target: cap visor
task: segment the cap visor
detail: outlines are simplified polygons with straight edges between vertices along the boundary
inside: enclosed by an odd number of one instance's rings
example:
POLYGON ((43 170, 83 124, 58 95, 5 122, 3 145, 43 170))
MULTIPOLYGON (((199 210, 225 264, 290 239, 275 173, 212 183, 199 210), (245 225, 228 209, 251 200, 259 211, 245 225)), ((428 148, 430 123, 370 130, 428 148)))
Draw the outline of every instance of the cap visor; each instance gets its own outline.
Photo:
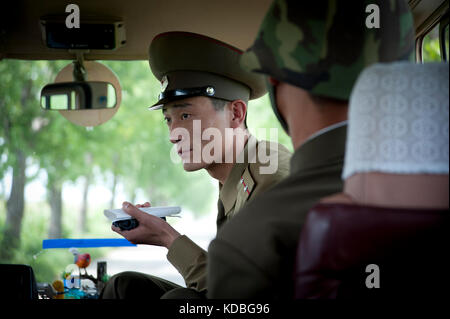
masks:
POLYGON ((162 108, 164 104, 157 104, 155 105, 149 106, 148 109, 151 110, 158 110, 162 108))

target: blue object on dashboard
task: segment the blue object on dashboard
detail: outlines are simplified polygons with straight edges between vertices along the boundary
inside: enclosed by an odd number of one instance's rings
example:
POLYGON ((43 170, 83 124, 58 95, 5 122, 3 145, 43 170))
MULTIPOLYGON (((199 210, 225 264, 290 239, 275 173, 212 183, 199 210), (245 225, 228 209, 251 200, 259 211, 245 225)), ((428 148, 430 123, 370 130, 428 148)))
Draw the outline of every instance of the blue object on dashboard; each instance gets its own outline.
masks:
POLYGON ((43 240, 43 249, 62 248, 68 248, 75 247, 79 248, 90 247, 114 247, 133 246, 137 246, 131 243, 127 240, 123 238, 100 238, 98 239, 49 239, 43 240))

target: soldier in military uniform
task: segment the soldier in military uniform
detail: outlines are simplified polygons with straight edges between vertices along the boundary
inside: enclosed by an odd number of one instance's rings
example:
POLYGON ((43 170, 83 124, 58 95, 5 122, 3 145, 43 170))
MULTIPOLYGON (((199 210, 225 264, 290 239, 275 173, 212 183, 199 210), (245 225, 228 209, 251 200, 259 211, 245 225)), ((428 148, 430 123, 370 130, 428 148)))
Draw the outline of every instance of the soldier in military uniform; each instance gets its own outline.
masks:
MULTIPOLYGON (((157 102, 150 109, 162 109, 170 134, 170 141, 175 144, 186 171, 206 169, 211 176, 219 181, 219 192, 217 226, 219 228, 237 213, 244 205, 258 194, 265 191, 288 175, 290 152, 283 146, 273 142, 259 141, 248 133, 246 125, 247 100, 262 96, 266 90, 263 76, 241 69, 239 62, 242 51, 223 42, 198 34, 183 32, 168 32, 156 36, 149 47, 150 69, 163 86, 157 102), (208 160, 204 158, 204 151, 210 141, 199 140, 194 134, 197 119, 202 133, 212 128, 221 134, 214 136, 213 151, 206 153, 213 158, 208 160), (276 162, 278 169, 266 175, 263 169, 268 163, 263 163, 259 155, 263 153, 276 162), (233 138, 226 140, 226 128, 237 133, 233 138), (202 155, 195 160, 197 150, 202 155)), ((186 236, 179 233, 162 219, 140 212, 137 208, 141 206, 149 206, 149 203, 135 206, 125 201, 123 209, 139 221, 139 227, 129 231, 122 231, 112 225, 112 229, 134 243, 164 246, 168 249, 167 258, 185 279, 187 288, 183 288, 171 282, 149 275, 133 272, 126 272, 113 276, 109 281, 102 293, 102 298, 196 298, 205 296, 206 286, 206 269, 207 253, 186 236)))
POLYGON ((242 65, 255 72, 266 74, 270 77, 269 91, 273 110, 291 138, 295 149, 291 162, 290 176, 260 197, 251 202, 232 220, 219 230, 216 239, 211 242, 208 251, 208 298, 292 298, 296 251, 300 234, 307 212, 319 199, 341 191, 343 186, 341 178, 345 147, 347 110, 350 93, 358 75, 365 67, 377 62, 400 60, 412 60, 414 45, 413 21, 407 3, 403 0, 335 1, 321 0, 310 2, 291 0, 276 0, 267 13, 254 44, 241 58, 242 65), (380 28, 366 28, 366 9, 369 4, 375 4, 379 9, 380 28))

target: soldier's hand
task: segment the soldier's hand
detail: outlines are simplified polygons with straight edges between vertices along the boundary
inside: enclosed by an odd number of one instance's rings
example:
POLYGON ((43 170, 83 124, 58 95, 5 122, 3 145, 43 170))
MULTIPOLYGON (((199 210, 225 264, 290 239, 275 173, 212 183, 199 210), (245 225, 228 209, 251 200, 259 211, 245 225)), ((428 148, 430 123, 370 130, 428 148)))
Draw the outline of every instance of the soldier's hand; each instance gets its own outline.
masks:
POLYGON ((122 208, 125 212, 134 218, 139 222, 139 226, 128 231, 122 231, 119 227, 112 226, 111 229, 124 237, 133 244, 144 244, 162 246, 169 248, 174 240, 180 235, 177 231, 164 220, 160 218, 143 212, 138 209, 140 207, 151 207, 149 201, 141 205, 139 204, 135 206, 128 202, 124 202, 122 208))
POLYGON ((136 206, 137 208, 144 207, 151 207, 151 204, 148 202, 143 203, 145 204, 137 204, 136 206))

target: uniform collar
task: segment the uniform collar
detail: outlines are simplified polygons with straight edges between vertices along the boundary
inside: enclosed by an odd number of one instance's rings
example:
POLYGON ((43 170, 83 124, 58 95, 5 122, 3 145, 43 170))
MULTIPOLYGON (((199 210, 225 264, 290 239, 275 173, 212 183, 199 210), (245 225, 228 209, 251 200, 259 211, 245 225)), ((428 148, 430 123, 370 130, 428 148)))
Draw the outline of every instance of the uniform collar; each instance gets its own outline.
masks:
POLYGON ((343 121, 333 124, 322 129, 321 129, 310 136, 308 137, 306 141, 312 140, 312 139, 321 135, 331 130, 348 124, 348 120, 344 120, 346 121, 343 121))
POLYGON ((346 123, 330 129, 313 138, 309 139, 296 150, 291 159, 290 166, 291 164, 291 174, 297 173, 303 171, 308 170, 325 165, 335 160, 341 160, 341 162, 345 152, 345 147, 347 127, 346 123))
POLYGON ((223 185, 219 184, 219 198, 222 202, 226 213, 233 207, 236 201, 237 197, 237 187, 242 176, 245 170, 248 165, 248 154, 256 154, 256 150, 252 149, 257 147, 257 141, 254 136, 250 135, 244 148, 245 149, 241 152, 245 152, 244 161, 241 163, 235 163, 228 177, 223 185))

